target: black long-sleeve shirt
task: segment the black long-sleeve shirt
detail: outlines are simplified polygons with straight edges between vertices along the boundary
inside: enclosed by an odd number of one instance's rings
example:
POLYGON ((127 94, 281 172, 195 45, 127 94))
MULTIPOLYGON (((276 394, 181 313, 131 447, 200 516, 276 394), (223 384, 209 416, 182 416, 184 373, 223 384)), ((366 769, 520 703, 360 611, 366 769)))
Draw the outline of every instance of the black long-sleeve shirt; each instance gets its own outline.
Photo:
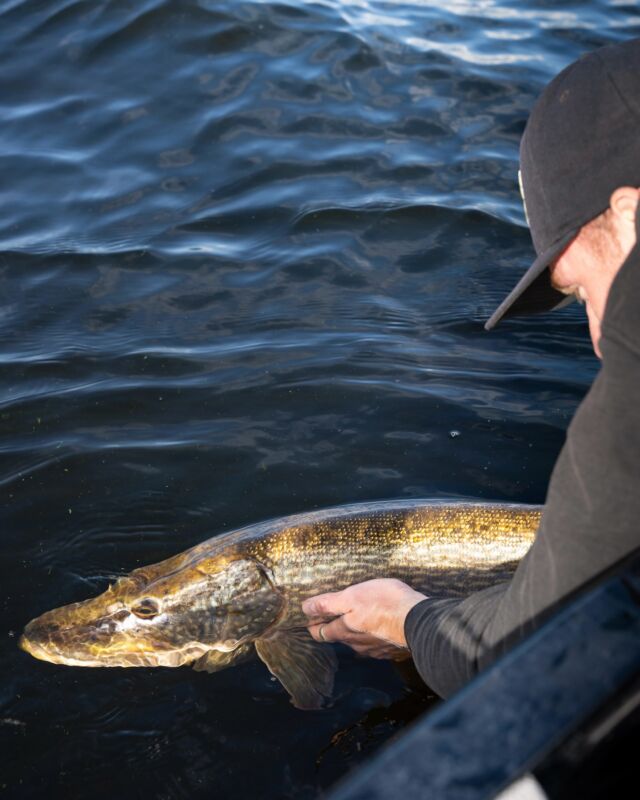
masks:
POLYGON ((417 667, 424 681, 443 698, 449 695, 519 639, 532 631, 561 599, 640 546, 640 213, 637 243, 614 279, 606 306, 600 343, 603 366, 572 421, 564 446, 554 467, 538 532, 535 540, 511 581, 474 594, 463 600, 425 599, 411 610, 405 622, 405 635, 417 667))

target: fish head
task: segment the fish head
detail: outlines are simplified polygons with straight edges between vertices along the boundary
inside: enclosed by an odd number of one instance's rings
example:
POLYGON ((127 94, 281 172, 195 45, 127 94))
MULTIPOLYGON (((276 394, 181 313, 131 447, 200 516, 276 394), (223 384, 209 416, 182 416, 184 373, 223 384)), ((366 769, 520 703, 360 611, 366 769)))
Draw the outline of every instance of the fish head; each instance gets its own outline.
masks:
POLYGON ((24 631, 19 645, 34 657, 55 663, 79 666, 179 666, 193 661, 211 650, 229 652, 264 632, 277 621, 283 607, 283 598, 273 585, 265 568, 253 559, 220 556, 193 560, 182 555, 158 564, 136 570, 122 578, 97 597, 51 610, 31 621, 24 631))

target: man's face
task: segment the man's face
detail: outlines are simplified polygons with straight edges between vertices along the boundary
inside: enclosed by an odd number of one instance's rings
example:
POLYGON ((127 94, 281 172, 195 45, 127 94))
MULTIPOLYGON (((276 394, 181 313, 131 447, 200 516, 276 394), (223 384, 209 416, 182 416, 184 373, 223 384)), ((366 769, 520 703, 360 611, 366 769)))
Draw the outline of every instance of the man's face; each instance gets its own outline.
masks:
POLYGON ((606 249, 597 240, 599 233, 590 229, 594 222, 582 227, 577 236, 550 266, 551 282, 555 288, 565 294, 574 294, 578 301, 584 304, 588 318, 590 334, 596 356, 601 357, 599 346, 601 326, 609 290, 617 270, 606 249))
POLYGON ((597 356, 601 357, 599 346, 602 321, 610 288, 616 275, 635 243, 635 214, 621 216, 611 208, 581 228, 577 236, 549 267, 552 285, 564 294, 573 294, 585 305, 593 347, 597 356))

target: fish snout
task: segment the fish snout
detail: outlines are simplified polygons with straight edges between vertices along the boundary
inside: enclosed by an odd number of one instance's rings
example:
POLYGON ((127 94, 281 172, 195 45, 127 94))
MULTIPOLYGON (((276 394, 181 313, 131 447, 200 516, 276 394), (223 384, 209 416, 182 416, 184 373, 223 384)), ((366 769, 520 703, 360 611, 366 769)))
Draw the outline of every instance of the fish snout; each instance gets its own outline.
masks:
POLYGON ((115 632, 116 623, 109 616, 93 620, 78 618, 77 606, 49 611, 28 623, 19 642, 21 648, 36 658, 56 663, 70 663, 71 659, 80 661, 93 660, 94 656, 92 651, 97 647, 108 647, 115 632))
POLYGON ((59 635, 62 628, 61 622, 51 619, 47 619, 48 613, 29 622, 25 629, 19 641, 19 646, 28 653, 36 658, 43 660, 51 660, 51 645, 59 635))
POLYGON ((25 630, 19 641, 19 647, 26 652, 38 659, 44 660, 48 660, 48 656, 46 651, 37 639, 29 636, 25 630))

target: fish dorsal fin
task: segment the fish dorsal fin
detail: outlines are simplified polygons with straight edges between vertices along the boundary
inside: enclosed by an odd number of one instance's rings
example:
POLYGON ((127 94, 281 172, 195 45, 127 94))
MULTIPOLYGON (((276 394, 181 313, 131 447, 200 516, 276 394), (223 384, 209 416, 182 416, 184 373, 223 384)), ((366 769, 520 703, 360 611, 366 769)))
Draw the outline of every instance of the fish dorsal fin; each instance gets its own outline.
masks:
POLYGON ((246 642, 233 650, 228 652, 215 650, 211 650, 206 653, 193 662, 192 666, 195 671, 204 671, 212 673, 222 670, 230 666, 235 666, 252 658, 255 654, 255 650, 253 642, 246 642))
POLYGON ((278 679, 290 695, 292 704, 297 708, 304 710, 320 709, 324 704, 325 700, 331 697, 337 661, 334 651, 329 645, 320 644, 314 640, 305 628, 277 631, 269 637, 256 639, 255 646, 257 653, 273 675, 278 679))

